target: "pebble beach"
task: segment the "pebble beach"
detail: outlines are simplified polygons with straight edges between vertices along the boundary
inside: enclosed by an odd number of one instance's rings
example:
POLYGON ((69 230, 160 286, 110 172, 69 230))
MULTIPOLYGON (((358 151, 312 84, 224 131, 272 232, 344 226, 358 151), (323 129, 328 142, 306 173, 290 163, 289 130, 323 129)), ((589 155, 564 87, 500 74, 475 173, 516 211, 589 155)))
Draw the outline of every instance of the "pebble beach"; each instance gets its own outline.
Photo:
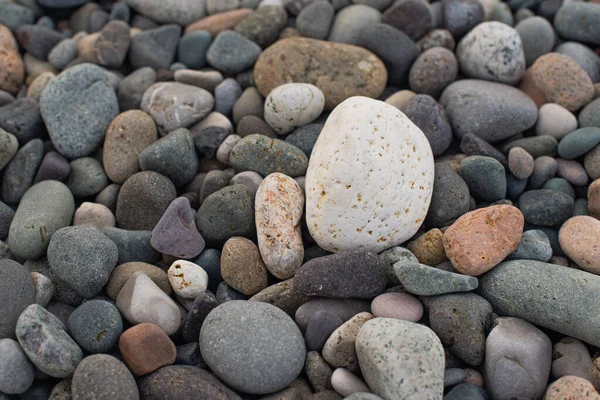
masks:
POLYGON ((600 400, 600 56, 600 0, 0 0, 0 400, 600 400))

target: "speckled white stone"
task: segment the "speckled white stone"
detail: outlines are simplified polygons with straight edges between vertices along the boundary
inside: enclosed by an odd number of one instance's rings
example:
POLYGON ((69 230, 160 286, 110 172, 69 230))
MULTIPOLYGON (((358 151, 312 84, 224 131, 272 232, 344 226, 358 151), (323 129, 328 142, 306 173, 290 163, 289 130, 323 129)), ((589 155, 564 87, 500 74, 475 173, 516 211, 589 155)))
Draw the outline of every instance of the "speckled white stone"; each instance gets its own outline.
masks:
POLYGON ((203 268, 196 264, 185 260, 176 260, 170 267, 167 273, 169 281, 175 293, 185 299, 193 299, 206 291, 208 283, 208 275, 203 268))
POLYGON ((304 255, 304 250, 301 232, 301 221, 304 208, 304 193, 296 181, 292 178, 281 173, 272 173, 261 182, 255 197, 255 218, 259 251, 267 269, 275 276, 280 279, 287 279, 293 277, 302 264, 304 255))
POLYGON ((471 30, 458 44, 456 53, 462 72, 468 77, 510 84, 517 84, 525 73, 526 65, 523 47, 519 34, 515 29, 501 22, 492 21, 481 23, 471 30))
POLYGON ((430 144, 422 131, 399 110, 393 106, 377 100, 356 96, 348 99, 336 107, 330 115, 314 147, 306 175, 306 219, 311 235, 322 248, 332 252, 363 249, 379 253, 386 249, 403 243, 415 234, 425 219, 431 199, 434 176, 434 161, 430 144))
POLYGON ((264 109, 264 120, 279 134, 286 134, 298 127, 309 123, 318 118, 324 109, 325 99, 323 92, 314 85, 303 83, 290 83, 279 86, 270 92, 265 100, 264 109))

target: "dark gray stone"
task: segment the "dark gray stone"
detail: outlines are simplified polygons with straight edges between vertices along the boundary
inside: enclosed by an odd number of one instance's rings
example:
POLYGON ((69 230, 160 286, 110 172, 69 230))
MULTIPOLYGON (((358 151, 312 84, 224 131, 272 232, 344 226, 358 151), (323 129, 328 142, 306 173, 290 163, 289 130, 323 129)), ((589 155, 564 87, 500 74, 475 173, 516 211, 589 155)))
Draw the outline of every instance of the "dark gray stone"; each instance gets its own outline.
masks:
POLYGON ((387 283, 386 266, 381 258, 374 253, 363 251, 347 251, 324 257, 317 258, 309 261, 300 267, 294 276, 293 285, 294 290, 303 294, 311 296, 319 296, 339 298, 360 298, 371 299, 380 294, 385 290, 387 283))
POLYGON ((37 138, 41 138, 45 133, 44 123, 42 119, 37 101, 33 98, 29 97, 25 97, 0 107, 0 127, 10 133, 16 136, 20 145, 24 145, 31 140, 37 138))
POLYGON ((27 269, 15 261, 8 259, 0 259, 0 300, 4 305, 0 310, 0 339, 7 338, 14 338, 18 318, 22 311, 35 302, 35 289, 33 280, 27 269))
POLYGON ((447 368, 444 373, 444 387, 454 386, 460 383, 467 377, 467 373, 464 369, 456 368, 447 368))
POLYGON ((135 400, 139 399, 138 389, 134 377, 126 365, 113 356, 106 354, 99 354, 86 357, 77 367, 73 375, 71 386, 71 392, 74 399, 101 399, 108 398, 128 400, 135 400))
POLYGON ((0 240, 5 240, 8 235, 10 226, 14 216, 15 212, 14 210, 4 203, 0 201, 0 240))
POLYGON ((248 296, 245 295, 232 288, 225 282, 220 282, 217 289, 216 294, 217 301, 222 304, 229 301, 240 300, 247 300, 248 296))
POLYGON ((19 144, 16 136, 5 131, 4 129, 0 128, 0 170, 4 169, 16 154, 19 148, 19 144))
POLYGON ((230 133, 229 129, 218 126, 209 126, 204 128, 194 135, 194 144, 200 155, 210 158, 214 158, 220 145, 230 133))
POLYGON ((213 170, 208 172, 203 182, 199 192, 198 200, 201 205, 207 197, 212 194, 228 186, 230 181, 233 176, 233 172, 230 168, 229 170, 213 170))
POLYGON ((94 202, 105 205, 108 208, 115 214, 117 201, 119 190, 120 192, 121 185, 113 183, 104 188, 96 197, 94 202))
POLYGON ((596 45, 600 45, 600 8, 595 3, 568 3, 561 7, 557 12, 554 21, 554 26, 557 31, 562 37, 580 42, 591 43, 596 45))
POLYGON ((79 6, 83 4, 88 2, 90 0, 37 0, 40 5, 45 7, 54 8, 69 8, 79 6))
POLYGON ((15 32, 15 36, 22 48, 23 48, 29 53, 42 61, 46 61, 49 53, 64 37, 61 33, 43 26, 30 24, 20 26, 15 32))
POLYGON ((128 23, 130 19, 131 14, 131 10, 126 4, 119 2, 113 4, 110 15, 109 17, 111 21, 118 20, 123 21, 128 23))
POLYGON ((382 18, 382 23, 388 24, 402 31, 413 40, 418 40, 434 28, 435 22, 435 17, 429 3, 418 0, 406 0, 408 1, 396 2, 383 13, 382 18))
POLYGON ((574 189, 569 182, 562 178, 555 177, 550 179, 546 181, 542 187, 542 189, 547 189, 560 191, 570 196, 575 200, 576 197, 574 189))
POLYGON ((533 173, 529 178, 529 188, 533 189, 537 189, 541 188, 546 181, 551 178, 555 176, 558 166, 556 161, 554 158, 547 156, 542 156, 535 159, 534 164, 534 169, 533 173))
POLYGON ((181 27, 178 25, 164 25, 160 27, 143 31, 132 37, 129 52, 129 60, 132 67, 138 69, 144 67, 150 67, 156 70, 163 69, 168 69, 175 57, 179 40, 181 33, 181 27))
POLYGON ((341 318, 344 323, 357 314, 363 312, 370 312, 371 310, 369 301, 356 299, 342 299, 320 298, 318 299, 312 300, 300 306, 296 312, 294 318, 297 324, 302 331, 306 331, 311 316, 316 312, 322 310, 326 311, 341 318))
POLYGON ((403 107, 402 111, 414 124, 418 126, 428 139, 434 156, 438 156, 442 154, 447 150, 453 140, 452 129, 446 115, 444 108, 436 102, 434 98, 428 95, 418 94, 408 100, 403 107))
POLYGON ((442 26, 446 29, 450 31, 455 38, 459 39, 474 27, 484 21, 484 10, 481 4, 475 0, 442 0, 442 26))
POLYGON ((459 173, 469 187, 470 194, 477 198, 488 202, 492 202, 504 199, 506 196, 506 175, 504 167, 495 158, 480 156, 469 156, 461 162, 459 173))
POLYGON ((466 383, 461 383, 448 392, 444 398, 444 400, 489 400, 487 393, 484 388, 470 384, 466 383))
POLYGON ((261 47, 265 48, 277 40, 280 33, 286 25, 288 17, 285 9, 279 6, 273 6, 267 5, 259 8, 235 26, 235 31, 256 43, 261 47))
POLYGON ((516 250, 507 257, 507 260, 515 260, 520 259, 535 260, 544 262, 548 262, 552 256, 552 249, 549 238, 544 231, 538 230, 529 230, 524 232, 516 250))
POLYGON ((35 176, 44 156, 44 145, 41 139, 33 139, 19 149, 16 154, 5 168, 2 180, 1 191, 2 197, 6 203, 13 205, 18 204, 27 190, 32 186, 35 176))
POLYGON ((110 123, 119 112, 118 102, 105 71, 99 67, 91 64, 80 64, 66 70, 49 83, 43 91, 40 100, 40 109, 52 141, 58 152, 68 158, 76 158, 86 156, 94 152, 102 143, 107 129, 110 123))
POLYGON ((200 331, 205 320, 211 311, 219 305, 216 296, 210 292, 206 292, 197 296, 193 301, 192 305, 183 321, 182 320, 181 331, 182 339, 187 343, 197 342, 199 337, 200 331))
POLYGON ((55 316, 62 322, 64 326, 66 331, 69 332, 66 328, 68 324, 68 319, 71 313, 74 311, 75 307, 68 304, 56 301, 51 301, 46 308, 47 310, 55 316))
POLYGON ((91 300, 84 303, 74 310, 69 317, 68 322, 68 328, 71 335, 76 342, 86 351, 92 353, 107 353, 117 345, 120 336, 123 332, 123 321, 117 308, 112 304, 103 300, 91 300))
POLYGON ((89 23, 89 29, 90 33, 96 33, 102 30, 103 28, 109 20, 109 14, 102 9, 98 9, 93 12, 90 16, 89 23))
POLYGON ((405 263, 401 262, 393 268, 402 286, 409 292, 417 295, 428 296, 460 292, 468 292, 476 289, 478 285, 478 278, 446 271, 433 267, 417 263, 405 263))
POLYGON ((72 161, 70 164, 70 173, 67 185, 73 194, 75 198, 81 198, 95 195, 101 191, 108 185, 109 181, 100 162, 91 157, 83 157, 72 161))
POLYGON ((306 351, 303 337, 293 320, 280 309, 272 305, 260 302, 230 301, 219 306, 212 311, 205 320, 200 333, 200 350, 207 364, 228 386, 245 393, 256 394, 267 394, 283 389, 299 375, 304 365, 306 351), (222 334, 227 330, 227 335, 222 334))
POLYGON ((301 10, 296 19, 296 27, 301 36, 321 40, 326 40, 330 30, 335 14, 334 6, 330 2, 316 1, 301 10))
MULTIPOLYGON (((94 52, 99 64, 111 68, 119 68, 123 63, 126 57, 130 44, 131 38, 129 25, 125 22, 121 21, 111 21, 104 25, 98 37, 94 43, 94 52)), ((108 21, 108 14, 103 12, 103 17, 107 19, 104 22, 108 21)))
POLYGON ((41 162, 33 182, 34 184, 43 181, 48 180, 65 181, 69 176, 71 172, 71 167, 68 161, 60 154, 54 151, 48 151, 45 155, 41 162))
MULTIPOLYGON (((52 301, 48 304, 55 302, 61 302, 58 304, 65 304, 71 306, 76 306, 80 305, 84 298, 81 296, 63 280, 59 278, 57 274, 53 272, 47 259, 48 258, 43 258, 34 261, 32 260, 25 261, 24 265, 29 271, 41 274, 47 277, 51 280, 54 287, 54 293, 52 297, 52 301)), ((67 319, 64 320, 64 325, 67 326, 67 319)))
POLYGON ((189 343, 177 346, 176 348, 177 352, 176 356, 175 365, 185 365, 192 366, 200 368, 206 368, 206 365, 201 355, 198 342, 194 341, 193 343, 189 343))
POLYGON ((116 244, 118 251, 118 265, 129 262, 136 261, 153 264, 160 259, 160 253, 155 250, 151 245, 151 231, 147 230, 126 230, 113 227, 108 227, 103 229, 103 233, 108 237, 116 244))
POLYGON ((32 10, 19 4, 9 1, 0 1, 0 24, 4 25, 14 32, 23 25, 32 24, 35 22, 35 12, 32 10))
POLYGON ((475 134, 470 133, 463 136, 460 145, 460 149, 468 156, 474 155, 490 157, 498 160, 506 169, 508 166, 508 159, 502 152, 492 145, 475 134))
POLYGON ((570 133, 563 138, 558 145, 558 154, 561 158, 568 159, 574 159, 590 151, 600 143, 600 128, 593 126, 583 127, 570 133))
POLYGON ((213 38, 210 33, 206 31, 194 31, 188 33, 181 37, 178 47, 177 59, 189 68, 192 69, 198 69, 203 68, 206 64, 206 54, 213 38))
POLYGON ((307 325, 305 335, 304 333, 307 351, 316 351, 321 352, 326 342, 333 332, 345 322, 340 317, 325 310, 320 311, 317 311, 311 315, 307 325))
POLYGON ((82 225, 62 228, 53 235, 48 248, 48 260, 53 273, 54 273, 84 298, 90 298, 98 294, 107 282, 118 260, 118 250, 116 245, 98 229, 90 225, 82 225))
POLYGON ((195 212, 191 207, 189 201, 185 198, 179 197, 171 203, 153 230, 150 242, 153 248, 163 254, 167 254, 178 258, 189 259, 197 256, 201 253, 205 246, 204 240, 198 231, 195 222, 195 212))
POLYGON ((207 273, 209 278, 208 289, 213 292, 216 292, 219 284, 224 280, 221 275, 220 264, 220 260, 221 254, 219 250, 209 248, 204 250, 193 262, 198 265, 202 267, 207 273))
POLYGON ((534 225, 553 227, 560 227, 572 214, 574 203, 573 198, 563 192, 547 189, 541 189, 537 190, 530 190, 524 193, 519 199, 519 207, 527 223, 534 225))
POLYGON ((77 46, 75 42, 71 39, 67 38, 58 43, 50 52, 48 55, 48 60, 52 66, 59 70, 63 69, 72 61, 77 57, 77 46))
POLYGON ((143 67, 136 70, 120 81, 118 88, 118 96, 119 106, 122 111, 133 109, 139 109, 143 95, 148 88, 153 84, 156 83, 157 75, 153 69, 149 67, 143 67))
POLYGON ((285 141, 295 146, 301 150, 305 153, 307 157, 310 157, 313 148, 322 130, 323 126, 319 124, 308 124, 303 126, 296 129, 286 137, 285 141))
POLYGON ((207 51, 206 58, 208 64, 225 74, 231 75, 241 72, 252 67, 261 52, 260 46, 238 33, 233 31, 223 31, 217 35, 207 51))

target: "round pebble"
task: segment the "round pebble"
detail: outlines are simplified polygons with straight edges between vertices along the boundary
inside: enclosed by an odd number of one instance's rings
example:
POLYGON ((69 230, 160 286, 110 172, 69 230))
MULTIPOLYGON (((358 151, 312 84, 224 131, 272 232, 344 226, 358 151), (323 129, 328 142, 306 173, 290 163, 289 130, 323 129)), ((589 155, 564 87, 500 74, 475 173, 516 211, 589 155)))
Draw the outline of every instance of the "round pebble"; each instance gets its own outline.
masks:
POLYGON ((73 311, 69 317, 68 322, 68 328, 71 335, 78 344, 85 350, 91 353, 107 353, 115 347, 123 330, 123 324, 121 316, 115 306, 108 302, 103 300, 92 300, 84 303, 73 311))
POLYGON ((411 89, 417 93, 427 94, 437 98, 442 92, 446 86, 455 81, 458 73, 458 64, 455 56, 451 51, 442 47, 434 47, 423 52, 412 65, 409 76, 409 84, 411 89))
POLYGON ((417 299, 409 295, 402 293, 385 293, 376 297, 371 304, 371 312, 375 317, 382 318, 392 318, 414 322, 418 322, 421 318, 423 314, 423 307, 417 299))
POLYGON ((279 135, 288 133, 300 126, 305 125, 311 122, 319 116, 323 110, 325 101, 323 93, 315 85, 296 83, 281 85, 267 95, 265 100, 264 111, 264 119, 279 135))
POLYGON ((112 356, 103 354, 89 356, 82 360, 75 370, 71 383, 71 391, 73 398, 87 399, 96 398, 117 398, 127 400, 135 400, 140 398, 134 377, 124 364, 116 358, 112 356))

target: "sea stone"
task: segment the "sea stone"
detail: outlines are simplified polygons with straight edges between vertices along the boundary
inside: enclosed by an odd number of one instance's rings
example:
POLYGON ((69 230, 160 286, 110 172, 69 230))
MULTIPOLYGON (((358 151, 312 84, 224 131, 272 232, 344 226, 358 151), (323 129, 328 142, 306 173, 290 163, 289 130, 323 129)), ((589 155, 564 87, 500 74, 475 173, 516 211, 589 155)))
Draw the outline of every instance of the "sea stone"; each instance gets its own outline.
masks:
POLYGON ((407 249, 411 251, 421 263, 430 266, 436 266, 448 260, 443 247, 443 233, 439 229, 434 228, 421 235, 416 239, 407 244, 407 249))
POLYGON ((7 338, 14 338, 14 333, 20 313, 36 301, 36 291, 34 281, 26 268, 12 260, 4 259, 0 261, 0 300, 6 305, 0 312, 0 339, 7 338))
POLYGON ((408 292, 418 295, 428 296, 459 292, 465 292, 475 290, 478 286, 478 280, 473 277, 462 275, 421 264, 413 263, 398 263, 394 268, 400 282, 408 292))
POLYGON ((234 289, 246 295, 254 295, 266 288, 268 285, 268 277, 267 270, 256 245, 251 241, 242 237, 232 237, 225 243, 221 257, 220 266, 221 274, 226 283, 234 289))
POLYGON ((300 126, 305 125, 311 122, 321 115, 325 102, 324 94, 314 85, 302 83, 292 83, 279 86, 269 93, 265 100, 264 111, 264 120, 279 134, 285 134, 290 132, 300 126))
POLYGON ((127 0, 125 3, 141 14, 161 24, 176 23, 184 26, 201 19, 206 16, 205 0, 127 0))
POLYGON ((507 205, 496 205, 470 212, 461 217, 444 232, 443 242, 446 254, 456 269, 463 274, 474 276, 478 276, 488 271, 497 265, 507 256, 517 248, 522 235, 524 224, 523 214, 515 207, 507 205), (477 235, 478 241, 473 241, 473 235, 477 235))
POLYGON ((589 380, 576 376, 569 375, 560 378, 549 386, 544 396, 544 400, 560 400, 577 399, 598 400, 600 399, 600 395, 589 380))
POLYGON ((277 42, 264 51, 259 57, 254 68, 254 78, 257 88, 263 96, 267 96, 272 90, 283 84, 292 82, 313 84, 321 90, 325 96, 325 110, 331 110, 347 98, 358 95, 376 98, 383 92, 387 79, 386 69, 382 61, 372 53, 362 48, 351 45, 328 42, 305 38, 288 38, 277 42))
POLYGON ((158 326, 151 323, 141 323, 130 328, 123 333, 119 340, 119 350, 125 362, 131 371, 137 376, 144 375, 154 371, 163 366, 173 364, 176 358, 176 347, 165 332, 158 326))
POLYGON ((138 271, 142 272, 146 275, 162 290, 170 296, 172 289, 166 272, 160 268, 144 262, 127 262, 116 267, 113 271, 105 288, 107 295, 113 300, 115 301, 121 289, 133 274, 138 271))
POLYGON ((207 273, 198 265, 189 261, 183 260, 178 260, 173 263, 167 272, 168 277, 175 294, 185 299, 194 299, 199 295, 206 292, 209 278, 207 273))
POLYGON ((426 216, 433 189, 434 171, 432 151, 425 135, 405 116, 394 107, 382 102, 362 97, 354 97, 344 102, 331 113, 314 147, 306 175, 307 223, 312 236, 321 247, 332 252, 354 249, 360 249, 378 252, 402 243, 415 234, 426 216), (404 209, 396 208, 396 204, 406 204, 404 209))
POLYGON ((0 25, 0 54, 3 54, 0 58, 0 90, 4 90, 11 94, 16 94, 23 84, 23 81, 25 77, 25 69, 16 40, 9 28, 3 25, 0 25))
POLYGON ((333 367, 344 368, 352 372, 359 372, 359 367, 356 352, 356 337, 362 327, 368 321, 375 317, 367 312, 362 312, 352 317, 338 328, 330 335, 323 348, 322 353, 324 359, 333 367))
POLYGON ((597 244, 600 239, 600 220, 589 216, 575 216, 564 223, 559 232, 559 240, 561 248, 569 258, 584 270, 600 276, 600 261, 599 257, 600 249, 597 244))
MULTIPOLYGON (((232 30, 240 22, 250 15, 254 11, 245 7, 240 9, 231 10, 214 14, 198 20, 187 26, 185 29, 186 34, 196 31, 203 31, 207 32, 214 37, 224 30, 232 30)), ((191 68, 195 66, 186 64, 186 65, 191 68)))
POLYGON ((19 343, 12 339, 0 339, 0 351, 2 354, 0 361, 0 390, 6 394, 18 394, 26 392, 29 387, 33 384, 34 378, 34 368, 19 344, 19 343))
POLYGON ((261 183, 255 197, 255 218, 257 230, 258 246, 263 260, 267 269, 279 279, 286 279, 291 278, 302 264, 304 253, 300 225, 304 207, 304 195, 301 188, 295 180, 281 173, 274 173, 267 176, 261 183))
POLYGON ((377 318, 366 322, 358 333, 356 341, 356 350, 361 370, 367 383, 374 393, 386 399, 431 398, 442 398, 444 384, 444 350, 440 341, 429 328, 411 322, 386 318, 377 318))
POLYGON ((365 312, 369 312, 371 308, 368 301, 356 299, 341 299, 320 298, 309 301, 298 308, 294 317, 297 324, 302 331, 306 331, 309 321, 314 313, 323 310, 340 318, 344 322, 348 320, 358 313, 365 312))
POLYGON ((423 305, 414 297, 406 293, 390 292, 379 295, 373 300, 371 306, 372 313, 375 317, 386 318, 392 318, 414 322, 418 322, 423 317, 423 305))
MULTIPOLYGON (((139 399, 139 395, 137 386, 134 377, 124 364, 116 358, 110 355, 104 354, 99 354, 86 357, 78 366, 74 373, 71 385, 71 390, 66 393, 63 398, 67 398, 67 393, 74 399, 99 398, 116 398, 124 400, 135 400, 139 399)), ((49 399, 57 400, 53 395, 49 399)))
POLYGON ((588 42, 596 45, 600 45, 600 27, 598 24, 598 18, 600 18, 600 11, 597 4, 591 3, 562 3, 565 5, 559 8, 555 17, 554 24, 557 31, 563 37, 581 42, 588 42))

